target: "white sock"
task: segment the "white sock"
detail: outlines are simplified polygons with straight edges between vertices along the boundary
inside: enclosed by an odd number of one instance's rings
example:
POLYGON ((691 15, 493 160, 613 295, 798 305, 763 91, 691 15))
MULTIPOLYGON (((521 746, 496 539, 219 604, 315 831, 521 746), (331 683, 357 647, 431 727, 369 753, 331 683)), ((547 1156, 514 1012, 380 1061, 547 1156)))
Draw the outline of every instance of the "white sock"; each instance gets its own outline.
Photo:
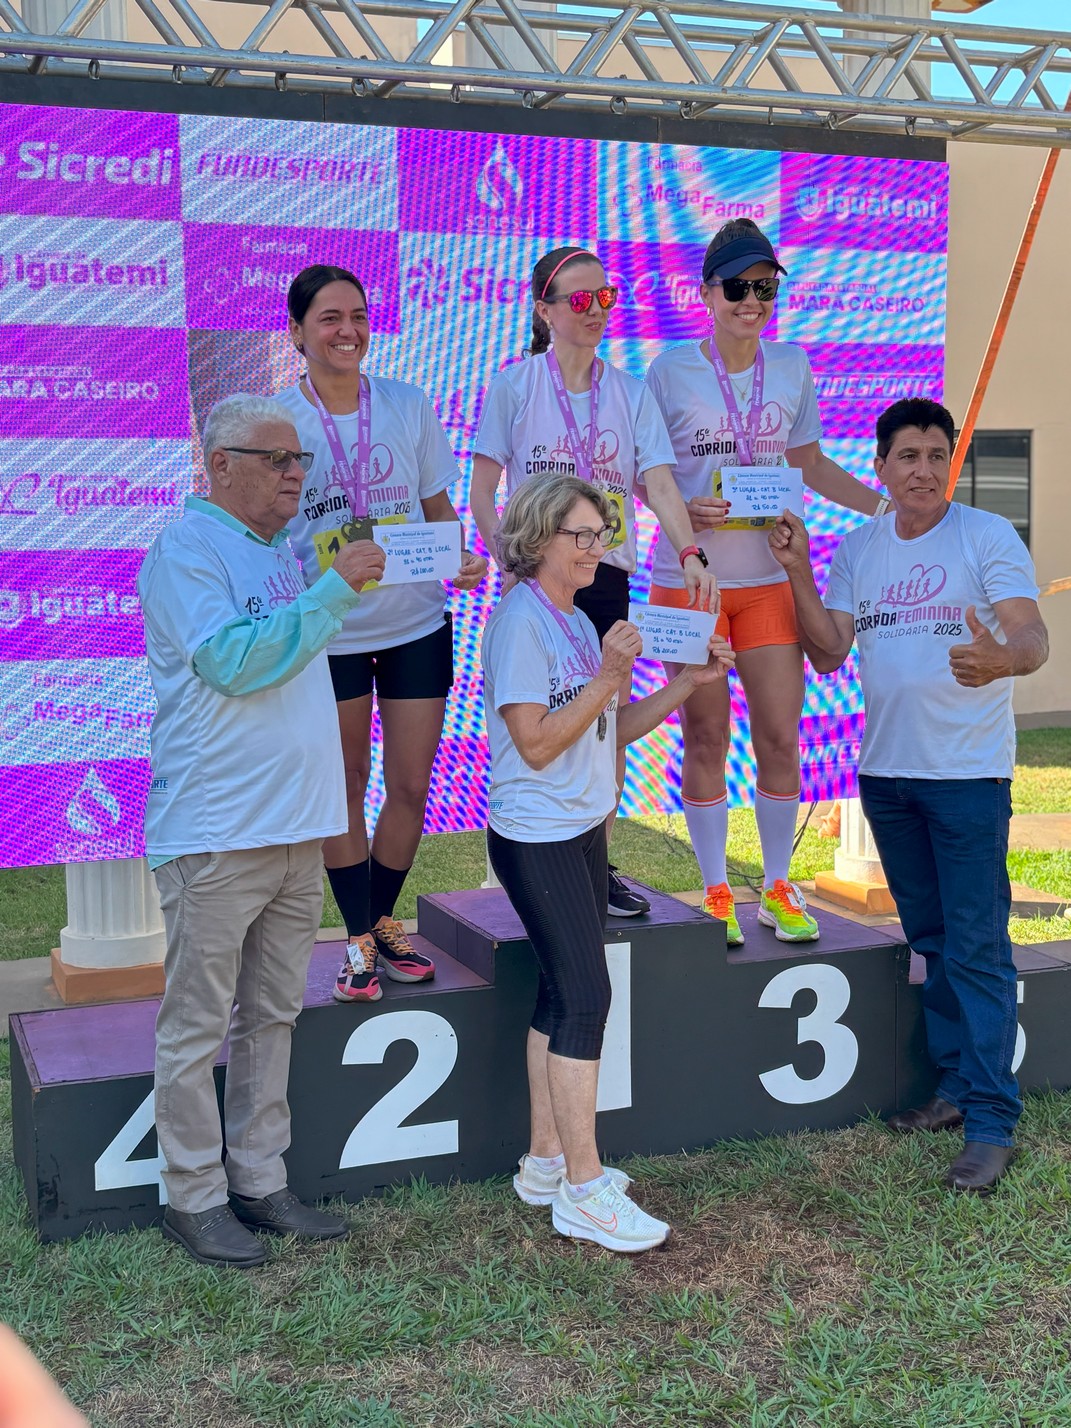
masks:
POLYGON ((576 1185, 566 1181, 568 1194, 575 1200, 582 1199, 611 1183, 608 1175, 604 1173, 592 1181, 576 1185))
POLYGON ((542 1157, 531 1155, 527 1157, 534 1165, 545 1172, 548 1172, 564 1168, 565 1164, 565 1157, 563 1153, 559 1153, 556 1157, 542 1157))
POLYGON ((757 788, 755 806, 755 814, 763 861, 765 887, 770 888, 778 879, 787 881, 799 807, 799 793, 788 795, 768 794, 757 788))
POLYGON ((727 795, 723 793, 719 798, 703 801, 694 801, 684 796, 683 809, 692 846, 698 862, 705 888, 727 883, 726 852, 728 824, 727 795))

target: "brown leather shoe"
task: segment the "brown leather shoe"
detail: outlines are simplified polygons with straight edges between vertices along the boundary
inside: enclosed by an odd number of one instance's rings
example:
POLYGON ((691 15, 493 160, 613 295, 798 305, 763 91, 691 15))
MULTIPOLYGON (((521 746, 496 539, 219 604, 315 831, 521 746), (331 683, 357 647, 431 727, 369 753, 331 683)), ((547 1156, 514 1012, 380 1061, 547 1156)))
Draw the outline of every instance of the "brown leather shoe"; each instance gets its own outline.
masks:
POLYGON ((982 1142, 967 1141, 963 1150, 953 1163, 945 1180, 946 1186, 956 1192, 984 1195, 991 1193, 1017 1154, 1015 1147, 1004 1147, 982 1142))
POLYGON ((189 1255, 200 1263, 248 1268, 263 1264, 269 1256, 255 1236, 241 1224, 226 1204, 201 1212, 181 1212, 170 1206, 165 1210, 162 1231, 164 1236, 181 1245, 189 1255))
POLYGON ((899 1133, 913 1133, 919 1131, 936 1131, 956 1128, 964 1122, 962 1112, 953 1104, 939 1097, 934 1097, 924 1105, 901 1112, 889 1117, 886 1123, 890 1129, 899 1133))

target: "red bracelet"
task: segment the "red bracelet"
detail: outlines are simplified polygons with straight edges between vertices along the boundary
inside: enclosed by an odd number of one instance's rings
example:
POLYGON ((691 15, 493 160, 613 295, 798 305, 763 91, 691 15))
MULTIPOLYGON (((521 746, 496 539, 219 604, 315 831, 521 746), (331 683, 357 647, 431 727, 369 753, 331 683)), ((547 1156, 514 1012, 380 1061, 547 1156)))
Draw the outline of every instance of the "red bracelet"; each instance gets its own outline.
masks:
POLYGON ((680 563, 682 568, 689 557, 694 556, 698 558, 704 567, 708 567, 709 562, 704 551, 696 545, 692 545, 684 548, 680 551, 679 556, 680 563))

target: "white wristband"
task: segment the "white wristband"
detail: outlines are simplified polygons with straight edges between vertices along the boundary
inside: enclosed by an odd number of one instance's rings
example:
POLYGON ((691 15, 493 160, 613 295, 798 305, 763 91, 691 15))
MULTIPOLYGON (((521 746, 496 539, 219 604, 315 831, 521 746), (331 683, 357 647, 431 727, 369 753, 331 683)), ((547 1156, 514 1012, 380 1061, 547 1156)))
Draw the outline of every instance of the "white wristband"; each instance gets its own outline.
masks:
POLYGON ((883 516, 891 507, 892 503, 889 495, 883 495, 880 500, 871 518, 872 519, 877 519, 883 516))

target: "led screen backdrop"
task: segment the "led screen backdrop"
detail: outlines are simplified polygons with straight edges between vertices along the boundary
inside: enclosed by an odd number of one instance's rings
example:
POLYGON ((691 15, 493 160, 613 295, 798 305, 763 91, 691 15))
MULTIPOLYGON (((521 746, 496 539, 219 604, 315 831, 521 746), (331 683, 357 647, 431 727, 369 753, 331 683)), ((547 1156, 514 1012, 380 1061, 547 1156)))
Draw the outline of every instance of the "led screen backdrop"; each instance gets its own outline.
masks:
MULTIPOLYGON (((540 254, 566 241, 596 248, 621 291, 604 354, 638 375, 664 345, 700 338, 706 327, 697 284, 706 240, 725 218, 751 215, 765 227, 790 271, 770 335, 803 343, 812 357, 830 454, 860 475, 870 470, 872 420, 896 396, 942 393, 947 228, 946 168, 933 163, 580 140, 10 106, 0 108, 0 864, 20 865, 140 854, 152 708, 135 582, 143 552, 201 478, 196 433, 212 400, 238 389, 269 392, 296 379, 298 361, 283 333, 288 279, 308 262, 338 262, 364 276, 373 316, 372 370, 420 384, 430 393, 467 476, 482 391, 500 366, 519 356, 529 331, 528 274, 540 254)), ((453 597, 458 673, 432 792, 429 831, 484 826, 487 775, 477 641, 495 591, 453 597)), ((859 689, 852 670, 809 682, 801 732, 805 799, 851 791, 862 719, 859 689)), ((631 752, 624 811, 635 814, 679 807, 680 731, 673 721, 631 752)), ((859 518, 812 501, 815 554, 823 573, 838 538, 859 518)), ((751 765, 743 703, 736 692, 731 798, 748 802, 751 765)), ((658 672, 641 666, 637 685, 648 689, 658 672)), ((466 513, 464 482, 454 501, 466 513)))

